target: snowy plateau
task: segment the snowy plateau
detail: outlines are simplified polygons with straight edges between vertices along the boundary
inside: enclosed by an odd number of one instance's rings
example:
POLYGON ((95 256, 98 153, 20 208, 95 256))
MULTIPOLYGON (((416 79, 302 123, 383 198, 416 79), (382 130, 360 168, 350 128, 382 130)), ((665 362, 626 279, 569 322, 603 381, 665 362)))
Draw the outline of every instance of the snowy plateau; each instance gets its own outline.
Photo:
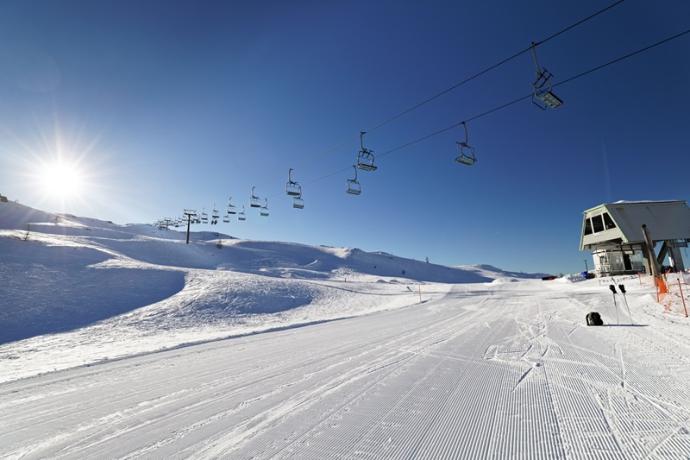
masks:
POLYGON ((119 225, 93 219, 47 213, 11 202, 0 204, 0 458, 118 458, 329 459, 690 458, 690 322, 683 316, 667 313, 656 301, 650 280, 636 277, 615 279, 628 287, 629 314, 620 295, 615 309, 608 279, 542 281, 539 276, 503 271, 491 266, 448 267, 377 252, 290 243, 242 240, 211 232, 192 232, 192 244, 185 245, 184 233, 145 225, 119 225), (600 311, 604 327, 586 327, 585 314, 600 311))

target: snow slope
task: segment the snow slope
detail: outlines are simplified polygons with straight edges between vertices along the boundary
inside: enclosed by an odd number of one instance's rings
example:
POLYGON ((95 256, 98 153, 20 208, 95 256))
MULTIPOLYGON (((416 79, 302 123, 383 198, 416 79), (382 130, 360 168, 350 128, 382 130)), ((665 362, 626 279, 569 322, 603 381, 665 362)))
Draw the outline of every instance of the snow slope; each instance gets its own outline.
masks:
POLYGON ((518 283, 457 285, 444 295, 423 304, 304 327, 214 342, 54 373, 0 385, 0 456, 11 458, 87 458, 380 459, 403 458, 456 459, 462 458, 687 459, 690 451, 690 323, 647 312, 649 291, 644 287, 630 289, 632 319, 620 311, 621 325, 612 324, 616 315, 605 287, 591 281, 576 284, 527 281, 518 283), (583 316, 590 308, 600 310, 608 327, 584 327, 583 316))
POLYGON ((540 279, 548 274, 542 273, 531 273, 510 271, 504 270, 494 266, 486 264, 480 264, 476 265, 462 265, 455 267, 469 272, 473 272, 480 276, 492 279, 496 282, 514 282, 526 279, 540 279))
POLYGON ((0 328, 0 382, 38 373, 192 343, 351 316, 408 305, 419 301, 420 287, 426 299, 446 293, 450 283, 487 282, 493 278, 475 272, 407 259, 380 252, 370 253, 357 249, 307 246, 302 244, 237 240, 227 235, 210 232, 193 232, 191 245, 184 244, 184 233, 143 225, 120 225, 94 219, 47 213, 14 203, 0 204, 0 328))
POLYGON ((0 458, 306 458, 310 459, 469 458, 689 458, 690 430, 690 320, 665 313, 654 300, 652 286, 637 279, 614 281, 627 283, 630 310, 613 307, 607 280, 545 282, 488 266, 447 267, 355 249, 238 240, 209 232, 193 234, 194 244, 185 245, 181 233, 140 225, 125 226, 73 216, 57 216, 10 203, 0 205, 0 458), (595 328, 583 326, 586 312, 600 311, 607 326, 595 328))

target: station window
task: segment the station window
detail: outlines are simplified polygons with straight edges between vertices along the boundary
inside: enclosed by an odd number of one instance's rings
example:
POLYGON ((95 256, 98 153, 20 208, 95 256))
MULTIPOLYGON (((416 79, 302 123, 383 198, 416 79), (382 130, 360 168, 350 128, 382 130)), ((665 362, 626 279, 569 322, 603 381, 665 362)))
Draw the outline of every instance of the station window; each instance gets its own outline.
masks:
POLYGON ((591 220, 588 218, 585 219, 585 224, 584 235, 589 235, 593 233, 592 230, 591 220))
POLYGON ((604 226, 602 217, 601 215, 597 215, 597 216, 592 217, 592 224, 594 233, 596 233, 600 232, 604 230, 604 226))
POLYGON ((606 231, 607 230, 616 228, 615 224, 608 213, 604 213, 603 216, 606 231))

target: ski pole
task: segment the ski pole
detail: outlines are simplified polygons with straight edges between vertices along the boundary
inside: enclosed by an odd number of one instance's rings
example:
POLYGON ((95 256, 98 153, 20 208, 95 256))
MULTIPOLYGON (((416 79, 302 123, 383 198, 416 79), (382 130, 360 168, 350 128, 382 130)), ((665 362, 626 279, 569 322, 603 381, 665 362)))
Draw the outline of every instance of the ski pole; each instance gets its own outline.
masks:
POLYGON ((617 325, 621 324, 620 323, 619 320, 619 316, 617 308, 616 295, 617 292, 616 291, 615 285, 611 284, 609 286, 610 291, 611 290, 613 297, 614 307, 616 314, 617 321, 617 325))
POLYGON ((625 305, 628 312, 631 323, 634 324, 634 320, 632 318, 628 302, 627 303, 627 298, 625 286, 623 284, 619 284, 618 287, 624 298, 625 305))

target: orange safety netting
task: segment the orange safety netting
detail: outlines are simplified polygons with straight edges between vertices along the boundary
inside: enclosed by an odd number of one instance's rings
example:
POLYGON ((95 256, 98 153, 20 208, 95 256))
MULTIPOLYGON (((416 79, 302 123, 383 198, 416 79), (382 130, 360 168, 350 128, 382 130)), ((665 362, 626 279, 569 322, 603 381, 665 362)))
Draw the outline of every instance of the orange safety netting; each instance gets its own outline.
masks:
POLYGON ((678 313, 688 317, 688 303, 690 302, 688 285, 683 274, 677 274, 674 278, 668 279, 664 276, 660 276, 656 277, 655 282, 658 302, 664 306, 664 310, 668 313, 678 313))

